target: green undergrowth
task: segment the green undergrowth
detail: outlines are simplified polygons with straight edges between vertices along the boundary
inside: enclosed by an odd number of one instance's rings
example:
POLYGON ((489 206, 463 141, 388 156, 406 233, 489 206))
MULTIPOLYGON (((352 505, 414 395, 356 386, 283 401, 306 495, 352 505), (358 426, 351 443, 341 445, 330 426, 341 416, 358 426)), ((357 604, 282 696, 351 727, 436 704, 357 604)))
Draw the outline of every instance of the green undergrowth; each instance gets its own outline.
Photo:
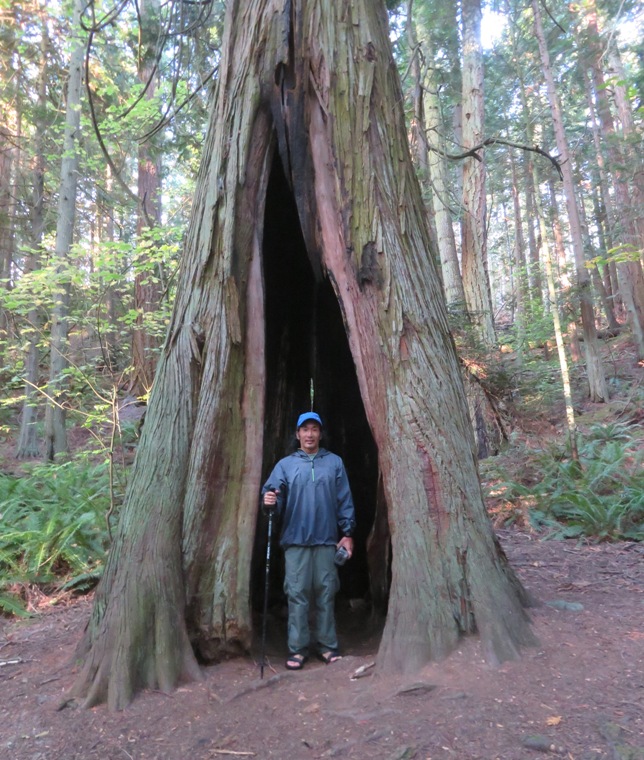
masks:
POLYGON ((644 540, 644 432, 641 425, 619 422, 591 425, 578 439, 579 461, 572 460, 568 445, 561 443, 552 443, 540 449, 525 449, 520 457, 515 449, 510 457, 501 456, 482 465, 483 478, 486 485, 490 511, 497 524, 519 522, 551 538, 581 538, 595 541, 644 540))
POLYGON ((0 611, 10 614, 24 612, 32 588, 36 587, 44 591, 52 601, 56 599, 56 594, 87 590, 93 586, 100 575, 109 539, 107 520, 111 505, 109 469, 107 463, 95 464, 83 458, 61 464, 38 464, 31 467, 24 477, 0 474, 0 611))

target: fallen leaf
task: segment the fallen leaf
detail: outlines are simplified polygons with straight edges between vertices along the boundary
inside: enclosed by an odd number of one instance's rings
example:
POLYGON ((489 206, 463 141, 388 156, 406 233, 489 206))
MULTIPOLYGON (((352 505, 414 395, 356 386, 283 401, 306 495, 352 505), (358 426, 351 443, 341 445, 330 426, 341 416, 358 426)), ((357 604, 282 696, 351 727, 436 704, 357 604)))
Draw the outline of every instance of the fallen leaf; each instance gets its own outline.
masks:
POLYGON ((551 716, 546 719, 546 725, 551 726, 558 726, 561 722, 563 717, 559 716, 551 716))

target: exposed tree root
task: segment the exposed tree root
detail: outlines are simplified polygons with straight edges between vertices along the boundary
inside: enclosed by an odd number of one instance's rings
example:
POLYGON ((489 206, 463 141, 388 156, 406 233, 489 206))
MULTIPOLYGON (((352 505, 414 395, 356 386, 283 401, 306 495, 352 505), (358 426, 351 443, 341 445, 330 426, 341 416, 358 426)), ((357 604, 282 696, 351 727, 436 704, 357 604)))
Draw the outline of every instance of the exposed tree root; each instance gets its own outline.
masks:
POLYGON ((154 617, 141 616, 146 621, 143 628, 131 628, 135 621, 124 608, 124 604, 115 606, 102 621, 94 644, 87 655, 72 690, 75 696, 84 697, 83 706, 89 708, 106 701, 110 710, 121 710, 129 704, 138 690, 147 688, 170 692, 181 682, 202 679, 202 673, 192 650, 184 624, 173 611, 172 615, 156 613, 154 617), (150 644, 150 636, 154 643, 150 644))

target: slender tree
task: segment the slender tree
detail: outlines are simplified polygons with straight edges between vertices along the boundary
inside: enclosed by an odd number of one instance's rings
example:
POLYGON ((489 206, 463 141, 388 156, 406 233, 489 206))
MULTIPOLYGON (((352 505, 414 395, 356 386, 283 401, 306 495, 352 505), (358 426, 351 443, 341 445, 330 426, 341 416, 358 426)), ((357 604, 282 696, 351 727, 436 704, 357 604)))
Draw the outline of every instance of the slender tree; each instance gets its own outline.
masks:
POLYGON ((431 36, 426 33, 422 46, 428 62, 422 87, 428 151, 427 169, 429 181, 431 185, 431 201, 437 237, 436 241, 440 260, 443 285, 448 308, 465 312, 466 303, 455 238, 452 214, 450 208, 445 154, 446 150, 444 132, 438 95, 439 85, 436 66, 433 61, 434 56, 431 46, 431 36))
POLYGON ((587 25, 587 52, 593 81, 601 132, 607 149, 614 190, 616 210, 619 223, 614 233, 620 244, 625 257, 621 257, 617 267, 620 291, 626 306, 639 357, 644 359, 644 275, 639 253, 644 246, 644 234, 640 236, 638 228, 640 209, 632 206, 632 198, 637 200, 636 182, 629 185, 624 174, 624 157, 621 153, 620 146, 616 138, 614 121, 608 100, 606 84, 602 66, 603 55, 600 44, 597 11, 594 1, 589 0, 586 19, 587 25))
POLYGON ((574 461, 579 462, 579 455, 577 441, 577 430, 573 404, 571 383, 561 324, 554 271, 553 272, 552 256, 546 236, 545 222, 540 212, 539 219, 542 232, 541 237, 543 244, 546 277, 548 292, 551 303, 551 313, 552 317, 560 369, 566 414, 566 420, 571 456, 574 461))
POLYGON ((76 196, 78 181, 78 160, 80 133, 80 108, 84 51, 81 24, 81 19, 85 5, 84 0, 74 0, 73 13, 71 23, 71 48, 66 93, 66 110, 58 203, 55 250, 54 254, 58 264, 58 271, 62 276, 60 282, 56 284, 56 294, 52 314, 50 367, 45 422, 45 441, 47 459, 54 459, 55 455, 67 451, 66 415, 63 372, 67 366, 68 320, 70 289, 68 278, 64 272, 73 239, 76 210, 76 196))
POLYGON ((560 103, 550 62, 550 57, 544 32, 539 0, 532 0, 535 34, 539 47, 558 150, 560 154, 572 247, 574 252, 577 276, 577 283, 580 293, 581 314, 587 375, 591 400, 599 402, 608 400, 608 388, 600 356, 594 316, 590 278, 585 262, 580 218, 576 200, 570 153, 563 123, 560 103))
MULTIPOLYGON (((471 319, 476 326, 478 335, 483 344, 489 347, 494 346, 496 342, 487 260, 485 173, 485 164, 483 158, 470 156, 463 161, 463 214, 461 226, 462 260, 462 275, 466 302, 471 319)), ((471 149, 482 144, 484 137, 484 108, 483 97, 484 85, 481 40, 481 0, 464 0, 461 4, 463 45, 462 84, 462 141, 464 149, 471 149)))
MULTIPOLYGON (((152 272, 148 269, 136 274, 134 286, 134 307, 137 312, 137 321, 132 340, 132 359, 133 365, 132 390, 139 395, 147 394, 151 387, 157 360, 157 355, 161 340, 146 327, 146 316, 158 310, 162 294, 161 279, 156 272, 152 272)), ((157 228, 161 219, 161 163, 158 148, 152 138, 141 140, 138 150, 138 204, 137 235, 140 240, 145 230, 157 228)), ((161 27, 159 21, 160 8, 157 0, 143 0, 139 5, 142 37, 138 52, 138 78, 145 91, 145 101, 149 103, 155 100, 158 81, 158 69, 161 56, 161 27)))
MULTIPOLYGON (((350 367, 355 367, 357 400, 350 416, 341 412, 334 422, 347 436, 359 431, 363 451, 371 429, 377 458, 371 493, 379 486, 391 529, 391 579, 387 618, 378 656, 380 668, 413 673, 425 661, 447 655, 464 632, 478 631, 491 663, 518 656, 520 646, 534 642, 523 607, 528 600, 496 541, 484 507, 459 367, 432 256, 419 186, 412 167, 402 111, 400 82, 391 55, 385 5, 369 1, 242 0, 228 3, 220 76, 204 153, 173 318, 160 363, 122 515, 81 650, 83 665, 75 688, 91 704, 106 698, 112 707, 122 707, 141 686, 171 687, 182 677, 199 677, 191 643, 205 658, 250 645, 250 567, 263 457, 271 462, 304 399, 316 358, 324 361, 321 403, 337 409, 349 393, 350 367)), ((382 545, 375 554, 386 559, 390 551, 382 545)))
POLYGON ((593 191, 593 201, 600 245, 601 253, 606 261, 604 268, 604 283, 605 289, 611 300, 612 311, 613 315, 611 324, 617 321, 617 317, 623 303, 619 292, 616 262, 608 253, 614 246, 612 231, 616 229, 615 216, 612 195, 609 189, 609 181, 605 165, 599 126, 596 116, 596 111, 591 82, 586 67, 582 67, 582 73, 586 101, 592 130, 595 153, 596 163, 592 173, 593 191))
POLYGON ((619 48, 613 38, 608 50, 609 73, 611 77, 610 88, 613 93, 621 126, 621 133, 626 162, 631 178, 632 205, 631 212, 633 216, 632 224, 637 236, 637 242, 640 252, 640 262, 644 267, 644 159, 638 147, 640 138, 635 122, 632 104, 628 94, 628 82, 622 61, 619 48))
MULTIPOLYGON (((3 83, 3 92, 0 98, 0 289, 9 290, 13 258, 15 247, 14 225, 15 207, 15 179, 17 166, 18 126, 19 117, 14 96, 16 91, 15 80, 17 76, 15 68, 17 41, 16 37, 17 17, 15 10, 7 8, 5 16, 0 16, 3 27, 2 45, 0 49, 0 77, 3 83)), ((4 352, 9 334, 11 315, 0 304, 0 362, 4 363, 4 352)))
MULTIPOLYGON (((50 44, 46 11, 43 5, 38 8, 38 19, 40 23, 40 59, 36 116, 34 122, 33 157, 33 181, 31 211, 31 239, 29 249, 25 257, 24 271, 27 275, 40 268, 43 239, 45 228, 45 175, 46 169, 45 136, 48 125, 45 117, 47 102, 47 84, 50 44)), ((43 321, 40 309, 35 305, 28 312, 23 334, 27 344, 25 355, 25 379, 24 398, 19 435, 16 450, 16 458, 36 457, 40 454, 37 436, 37 415, 40 398, 39 386, 40 368, 40 345, 43 321)))
POLYGON ((513 204, 514 233, 513 256, 515 317, 515 321, 518 327, 519 345, 521 351, 525 332, 529 301, 528 272, 525 248, 525 239, 523 231, 523 222, 517 169, 514 154, 510 152, 511 171, 512 169, 511 180, 512 184, 511 188, 513 204))

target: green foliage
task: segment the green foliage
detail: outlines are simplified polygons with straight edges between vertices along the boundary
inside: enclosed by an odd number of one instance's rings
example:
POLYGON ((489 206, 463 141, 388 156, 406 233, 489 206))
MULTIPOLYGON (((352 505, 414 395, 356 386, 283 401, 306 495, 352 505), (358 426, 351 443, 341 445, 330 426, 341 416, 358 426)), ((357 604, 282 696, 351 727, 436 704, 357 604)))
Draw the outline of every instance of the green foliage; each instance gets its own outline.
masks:
POLYGON ((639 260, 640 252, 635 246, 629 243, 625 243, 613 247, 607 250, 605 256, 597 256, 586 262, 586 268, 591 269, 597 266, 605 266, 612 263, 618 264, 626 262, 635 262, 639 260))
POLYGON ((0 502, 2 509, 0 516, 0 606, 7 611, 15 611, 15 606, 19 603, 12 589, 28 584, 73 588, 88 587, 89 580, 99 576, 109 540, 106 517, 111 504, 108 464, 97 465, 81 460, 60 465, 42 464, 34 466, 27 477, 17 477, 0 474, 0 502))
MULTIPOLYGON (((512 374, 513 399, 515 410, 519 416, 540 414, 546 409, 557 405, 562 400, 562 388, 561 373, 553 327, 552 316, 537 304, 532 304, 530 317, 525 324, 512 326, 503 331, 499 336, 500 344, 507 350, 506 361, 512 368, 505 371, 512 374)), ((585 393, 584 365, 571 363, 569 370, 573 384, 573 390, 581 394, 585 393)))
POLYGON ((535 529, 546 530, 549 538, 586 538, 596 541, 619 540, 644 541, 644 453, 642 449, 642 429, 638 426, 613 423, 603 426, 592 426, 579 445, 580 462, 572 460, 566 447, 554 446, 535 455, 532 467, 524 467, 521 480, 508 479, 503 484, 494 483, 495 494, 503 489, 503 498, 511 503, 529 504, 528 519, 535 529))
POLYGON ((8 615, 14 615, 20 617, 28 617, 29 613, 25 610, 24 606, 21 602, 21 600, 14 595, 10 595, 0 592, 0 611, 2 611, 8 615))

